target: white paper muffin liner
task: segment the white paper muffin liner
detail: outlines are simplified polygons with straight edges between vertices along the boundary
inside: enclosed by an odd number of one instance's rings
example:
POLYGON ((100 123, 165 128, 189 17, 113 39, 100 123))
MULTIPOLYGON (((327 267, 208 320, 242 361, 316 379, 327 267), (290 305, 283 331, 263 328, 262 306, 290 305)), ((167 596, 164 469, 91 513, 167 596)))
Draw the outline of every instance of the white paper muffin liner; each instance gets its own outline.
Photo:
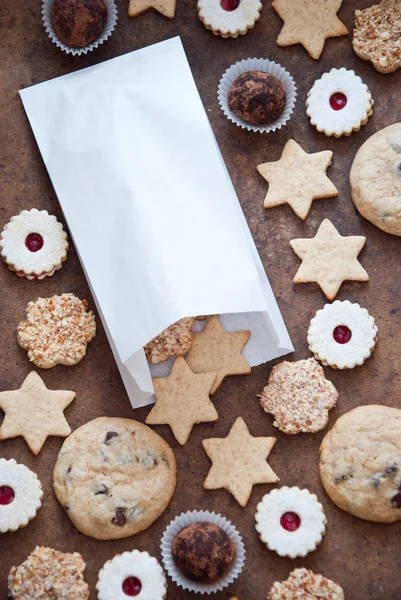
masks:
POLYGON ((108 13, 108 19, 101 35, 92 43, 82 48, 74 48, 65 44, 59 39, 54 30, 52 25, 51 16, 52 7, 55 1, 56 0, 44 0, 42 4, 42 18, 45 29, 53 43, 57 45, 62 50, 68 54, 77 55, 86 54, 96 48, 109 38, 114 30, 117 22, 117 8, 114 0, 104 0, 108 13))
POLYGON ((227 118, 241 128, 260 133, 274 131, 283 127, 290 118, 293 112, 296 101, 297 95, 295 82, 289 72, 276 62, 260 58, 248 58, 240 61, 229 67, 221 78, 218 89, 218 97, 219 103, 223 111, 227 118), (235 79, 245 71, 257 70, 268 73, 277 77, 284 84, 286 91, 286 103, 283 112, 278 119, 266 125, 254 125, 240 118, 230 111, 228 105, 228 93, 231 86, 235 79))
POLYGON ((212 594, 222 590, 233 583, 242 571, 245 561, 245 548, 241 536, 234 526, 224 517, 213 512, 205 511, 189 511, 176 517, 168 526, 163 535, 161 543, 162 559, 165 569, 174 582, 179 586, 186 590, 202 594, 212 594), (211 584, 203 584, 194 582, 186 578, 175 565, 172 554, 172 549, 174 538, 183 528, 192 523, 203 521, 209 522, 218 526, 229 535, 236 547, 236 555, 230 569, 225 576, 215 583, 211 584))

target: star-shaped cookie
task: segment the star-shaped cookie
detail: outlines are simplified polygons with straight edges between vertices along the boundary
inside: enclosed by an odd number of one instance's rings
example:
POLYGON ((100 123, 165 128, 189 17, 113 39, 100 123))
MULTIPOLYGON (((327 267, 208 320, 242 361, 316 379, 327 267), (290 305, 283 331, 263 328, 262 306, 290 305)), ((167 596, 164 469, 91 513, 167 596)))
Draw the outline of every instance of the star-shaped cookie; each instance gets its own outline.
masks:
POLYGON ((295 0, 273 0, 273 7, 284 22, 282 29, 277 40, 278 46, 288 46, 301 43, 313 59, 318 59, 322 53, 326 39, 328 38, 341 36, 349 33, 347 29, 337 16, 337 13, 342 5, 342 0, 295 0))
POLYGON ((257 166, 258 171, 269 183, 269 189, 264 202, 265 209, 288 203, 294 211, 297 216, 304 220, 308 216, 313 200, 337 196, 338 190, 326 175, 326 171, 331 162, 333 154, 330 150, 309 154, 304 151, 295 140, 290 139, 285 146, 281 157, 278 161, 264 163, 257 166))
POLYGON ((75 392, 60 390, 56 391, 47 389, 42 378, 33 370, 25 379, 20 389, 12 391, 6 391, 0 392, 0 407, 6 414, 0 428, 0 441, 22 435, 31 451, 36 455, 40 452, 48 436, 55 436, 66 437, 72 432, 63 412, 76 396, 75 392))
POLYGON ((321 224, 314 238, 306 239, 295 239, 290 241, 292 248, 302 262, 294 278, 293 283, 302 283, 317 282, 329 301, 334 299, 343 281, 369 281, 369 275, 358 261, 357 257, 366 242, 366 236, 354 236, 342 237, 329 219, 325 219, 321 224))
POLYGON ((260 483, 274 483, 280 480, 268 464, 267 459, 277 439, 273 437, 252 437, 244 420, 238 416, 227 438, 211 438, 203 441, 203 447, 213 464, 204 483, 204 489, 213 490, 224 488, 233 494, 235 498, 242 507, 246 506, 250 497, 253 485, 260 483))
POLYGON ((230 333, 226 332, 220 322, 217 316, 210 316, 210 318, 202 332, 193 334, 193 342, 186 359, 192 370, 196 373, 205 373, 211 371, 217 372, 216 379, 210 394, 214 394, 225 377, 231 375, 250 374, 251 368, 241 353, 251 334, 250 331, 241 331, 230 333))
POLYGON ((169 424, 176 439, 181 445, 185 445, 195 424, 203 422, 212 422, 218 420, 218 414, 209 397, 210 392, 216 378, 216 372, 196 374, 192 371, 183 357, 177 357, 174 363, 169 376, 162 378, 154 378, 153 381, 156 399, 156 403, 146 418, 146 424, 156 425, 169 424))
POLYGON ((130 0, 129 3, 129 13, 128 13, 130 17, 135 17, 139 15, 149 9, 153 8, 160 13, 165 16, 169 18, 173 18, 175 14, 176 0, 130 0))

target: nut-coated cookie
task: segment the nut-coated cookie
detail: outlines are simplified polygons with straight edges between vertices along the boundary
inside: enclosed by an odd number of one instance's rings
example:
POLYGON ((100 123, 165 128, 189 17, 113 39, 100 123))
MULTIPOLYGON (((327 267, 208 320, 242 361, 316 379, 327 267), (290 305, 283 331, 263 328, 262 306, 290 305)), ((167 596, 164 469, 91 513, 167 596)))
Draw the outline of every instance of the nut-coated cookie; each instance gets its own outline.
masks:
POLYGON ((97 539, 116 539, 128 537, 149 527, 165 510, 174 492, 176 483, 176 465, 173 451, 162 438, 145 425, 134 420, 118 418, 100 417, 80 427, 65 441, 60 451, 54 471, 53 479, 55 494, 75 526, 84 534, 97 539))

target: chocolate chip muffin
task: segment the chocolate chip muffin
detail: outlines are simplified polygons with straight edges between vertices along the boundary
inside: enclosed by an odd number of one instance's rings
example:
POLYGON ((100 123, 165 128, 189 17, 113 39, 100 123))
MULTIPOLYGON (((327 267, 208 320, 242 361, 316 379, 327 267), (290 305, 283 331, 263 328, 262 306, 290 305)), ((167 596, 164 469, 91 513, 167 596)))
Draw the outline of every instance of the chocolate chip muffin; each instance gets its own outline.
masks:
POLYGON ((228 104, 231 111, 240 118, 250 123, 260 125, 268 124, 276 120, 282 113, 284 109, 286 101, 286 91, 284 86, 280 80, 273 75, 260 71, 246 71, 237 77, 231 85, 228 95, 228 104))
POLYGON ((82 48, 95 41, 101 34, 106 24, 108 15, 107 9, 103 0, 55 0, 52 10, 52 23, 55 33, 64 44, 74 48, 82 48))
POLYGON ((199 583, 214 583, 226 574, 233 562, 236 551, 235 546, 228 534, 215 524, 208 522, 197 522, 184 527, 176 536, 173 542, 172 554, 175 563, 186 578, 199 583))

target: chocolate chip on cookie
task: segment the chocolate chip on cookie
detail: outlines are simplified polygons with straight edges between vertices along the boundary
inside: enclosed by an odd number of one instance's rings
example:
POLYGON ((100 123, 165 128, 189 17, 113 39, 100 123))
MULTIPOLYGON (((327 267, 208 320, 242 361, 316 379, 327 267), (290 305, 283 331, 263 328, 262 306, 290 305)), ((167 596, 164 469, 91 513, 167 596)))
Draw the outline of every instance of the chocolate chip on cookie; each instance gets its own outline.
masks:
POLYGON ((372 521, 390 523, 401 519, 401 474, 397 465, 401 464, 401 410, 380 405, 369 405, 359 407, 340 417, 333 428, 323 440, 320 451, 320 475, 324 488, 334 503, 342 509, 360 518, 372 521))
POLYGON ((146 426, 134 420, 126 419, 101 417, 90 422, 76 430, 65 442, 58 457, 54 472, 54 488, 57 498, 64 507, 74 525, 83 533, 97 539, 117 539, 130 536, 147 528, 157 519, 167 506, 175 489, 176 479, 176 468, 174 454, 166 442, 146 426))

